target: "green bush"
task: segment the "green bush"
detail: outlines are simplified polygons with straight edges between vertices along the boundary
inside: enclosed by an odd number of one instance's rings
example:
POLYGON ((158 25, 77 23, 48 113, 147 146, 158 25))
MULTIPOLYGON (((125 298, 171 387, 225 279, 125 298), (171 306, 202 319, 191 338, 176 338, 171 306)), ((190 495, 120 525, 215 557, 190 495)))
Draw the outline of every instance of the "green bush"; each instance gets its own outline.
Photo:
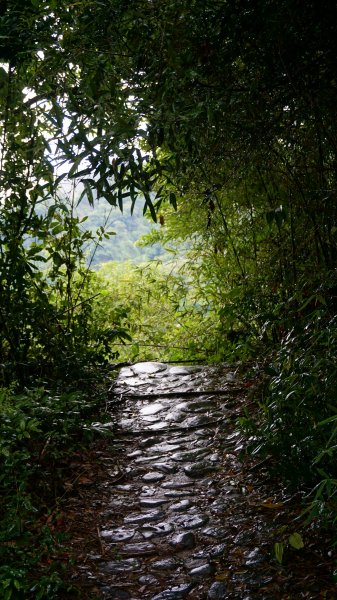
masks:
POLYGON ((302 312, 298 317, 298 322, 284 337, 276 354, 276 358, 270 370, 271 375, 267 400, 261 407, 262 411, 261 424, 254 430, 258 440, 255 444, 255 452, 262 452, 275 458, 274 467, 293 488, 303 487, 307 492, 309 520, 319 515, 330 520, 336 518, 337 510, 336 496, 337 492, 337 403, 336 399, 337 377, 337 317, 321 295, 318 303, 316 294, 315 306, 306 316, 302 313, 308 306, 307 300, 302 306, 302 312))
POLYGON ((97 411, 98 397, 90 401, 82 392, 60 393, 51 393, 40 387, 17 395, 13 387, 0 389, 0 579, 0 597, 6 600, 27 599, 47 599, 60 597, 59 592, 67 589, 63 576, 66 566, 60 556, 64 555, 65 535, 61 528, 51 526, 57 519, 57 513, 61 511, 64 492, 64 470, 69 454, 77 450, 80 445, 97 435, 97 429, 90 426, 92 414, 97 411))

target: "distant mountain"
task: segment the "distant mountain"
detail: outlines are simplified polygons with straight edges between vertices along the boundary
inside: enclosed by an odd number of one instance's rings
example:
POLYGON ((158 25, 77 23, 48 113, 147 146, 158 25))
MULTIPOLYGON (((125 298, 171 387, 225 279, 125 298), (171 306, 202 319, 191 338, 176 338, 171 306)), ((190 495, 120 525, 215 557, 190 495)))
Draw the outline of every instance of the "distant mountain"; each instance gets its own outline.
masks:
MULTIPOLYGON (((83 222, 82 226, 86 229, 94 232, 103 225, 108 232, 114 232, 116 235, 111 235, 109 239, 104 240, 96 250, 94 257, 91 264, 94 265, 110 261, 125 261, 142 262, 156 258, 163 257, 165 253, 164 249, 158 244, 150 247, 138 247, 135 244, 140 237, 148 233, 153 228, 158 226, 143 215, 143 204, 141 199, 136 203, 132 216, 130 211, 131 205, 131 201, 125 200, 123 212, 118 208, 112 207, 103 199, 95 201, 94 207, 91 207, 84 197, 76 209, 77 214, 80 218, 87 217, 87 220, 83 222)), ((89 248, 88 255, 88 260, 90 260, 92 248, 89 248)))

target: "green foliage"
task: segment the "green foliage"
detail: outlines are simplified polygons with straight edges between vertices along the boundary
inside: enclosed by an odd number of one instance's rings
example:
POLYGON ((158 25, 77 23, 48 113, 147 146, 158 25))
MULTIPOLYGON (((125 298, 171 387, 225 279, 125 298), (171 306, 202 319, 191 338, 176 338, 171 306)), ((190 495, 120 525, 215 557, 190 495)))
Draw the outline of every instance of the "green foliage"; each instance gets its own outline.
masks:
POLYGON ((62 509, 62 498, 65 494, 64 482, 65 474, 62 466, 67 455, 76 452, 80 443, 87 442, 96 432, 90 426, 92 415, 97 409, 98 398, 90 400, 81 392, 56 394, 40 387, 17 395, 13 387, 0 389, 0 511, 1 515, 0 524, 0 583, 1 597, 10 599, 31 598, 58 598, 67 588, 62 575, 66 570, 68 556, 65 547, 66 537, 62 527, 57 525, 58 519, 57 515, 62 509))
MULTIPOLYGON (((260 447, 282 458, 280 469, 287 478, 315 487, 315 502, 328 506, 334 495, 335 411, 336 293, 337 226, 336 29, 336 3, 329 0, 320 12, 311 0, 305 6, 290 0, 204 2, 174 0, 93 2, 60 0, 24 3, 14 0, 0 8, 0 150, 0 350, 1 380, 7 388, 15 379, 22 390, 27 383, 56 380, 68 386, 76 374, 79 386, 116 353, 115 342, 124 344, 132 333, 135 341, 130 353, 120 351, 120 357, 145 358, 151 355, 140 344, 171 346, 172 352, 161 349, 158 358, 180 359, 182 342, 190 359, 199 347, 213 358, 265 356, 275 363, 268 402, 261 406, 260 447), (113 272, 100 300, 93 306, 92 297, 100 287, 102 279, 92 280, 84 261, 84 246, 93 241, 74 212, 74 198, 67 207, 59 198, 59 184, 66 177, 82 184, 82 194, 91 206, 98 197, 121 209, 128 199, 133 213, 137 199, 143 197, 144 211, 164 225, 147 239, 174 246, 183 243, 187 259, 180 274, 156 274, 153 269, 140 267, 124 282, 113 272), (177 210, 171 214, 164 203, 177 210)), ((27 422, 14 424, 23 438, 31 434, 27 422)), ((96 227, 98 245, 108 234, 103 225, 96 227)))
POLYGON ((291 549, 296 550, 300 550, 304 547, 304 543, 301 534, 295 532, 289 535, 289 532, 287 532, 287 526, 283 526, 278 532, 278 534, 283 534, 283 541, 279 541, 274 543, 274 551, 275 557, 278 563, 282 564, 283 561, 284 551, 290 547, 291 549))
POLYGON ((201 359, 208 355, 214 355, 215 349, 213 334, 216 328, 216 321, 209 311, 209 307, 200 300, 190 281, 180 272, 183 261, 180 265, 167 263, 147 263, 137 266, 127 263, 107 263, 100 268, 95 277, 93 290, 100 289, 101 293, 94 305, 94 317, 97 325, 115 327, 118 322, 127 330, 132 339, 131 343, 118 346, 119 360, 194 360, 197 356, 201 359))
POLYGON ((317 518, 328 523, 334 521, 337 508, 336 459, 337 411, 335 394, 337 374, 334 356, 337 350, 337 324, 335 310, 335 273, 326 273, 322 284, 308 297, 302 294, 292 298, 288 307, 283 324, 287 325, 270 369, 269 392, 262 404, 257 426, 247 417, 241 424, 249 427, 255 438, 254 451, 274 456, 273 467, 293 488, 304 487, 307 493, 307 523, 317 518))
POLYGON ((79 377, 104 362, 113 355, 111 343, 125 335, 121 329, 115 329, 114 335, 109 331, 97 330, 92 319, 91 299, 89 294, 90 272, 85 263, 85 247, 89 242, 98 244, 107 235, 103 227, 97 231, 97 236, 82 228, 82 220, 73 216, 73 203, 56 199, 42 215, 34 212, 32 207, 29 215, 22 222, 22 228, 14 239, 8 225, 12 208, 2 210, 2 229, 4 241, 0 255, 0 286, 2 290, 0 312, 2 378, 6 385, 14 378, 22 384, 33 378, 42 378, 71 380, 75 374, 79 377), (40 263, 46 265, 42 271, 39 267, 40 263))

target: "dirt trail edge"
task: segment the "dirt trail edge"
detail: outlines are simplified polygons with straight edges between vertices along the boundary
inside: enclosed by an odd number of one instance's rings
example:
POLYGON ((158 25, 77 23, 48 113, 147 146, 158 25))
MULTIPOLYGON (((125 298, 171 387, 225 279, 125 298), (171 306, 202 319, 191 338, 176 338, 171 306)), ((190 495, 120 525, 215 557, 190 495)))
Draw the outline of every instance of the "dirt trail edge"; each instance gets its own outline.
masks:
POLYGON ((83 597, 117 600, 204 600, 238 599, 242 600, 331 599, 337 598, 337 591, 332 578, 333 567, 328 541, 313 527, 302 532, 300 522, 295 520, 301 510, 300 497, 291 498, 276 479, 271 480, 263 466, 243 454, 248 441, 235 428, 237 418, 250 406, 246 396, 251 382, 239 377, 234 366, 176 366, 148 362, 122 368, 114 388, 111 411, 115 419, 118 405, 117 432, 111 444, 97 453, 93 467, 93 456, 86 458, 82 478, 82 490, 73 501, 72 513, 68 511, 68 519, 73 519, 71 530, 77 564, 72 580, 83 588, 83 597), (302 535, 304 547, 296 550, 287 542, 293 533, 302 535), (282 565, 275 558, 275 543, 284 549, 282 565))

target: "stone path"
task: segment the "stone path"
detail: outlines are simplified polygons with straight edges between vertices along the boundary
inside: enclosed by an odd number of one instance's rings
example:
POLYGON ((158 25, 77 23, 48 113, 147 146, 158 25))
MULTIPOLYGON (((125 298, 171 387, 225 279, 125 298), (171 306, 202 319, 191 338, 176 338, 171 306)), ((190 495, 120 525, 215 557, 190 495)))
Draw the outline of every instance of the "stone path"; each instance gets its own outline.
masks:
POLYGON ((244 451, 249 438, 236 430, 237 417, 256 408, 255 401, 247 399, 247 390, 255 381, 256 370, 243 377, 230 365, 176 367, 158 363, 140 363, 128 368, 123 368, 112 390, 111 401, 107 408, 114 433, 96 453, 89 453, 81 471, 84 490, 69 500, 68 519, 74 519, 72 544, 76 544, 76 566, 72 580, 80 585, 87 600, 268 600, 334 600, 337 596, 336 586, 331 575, 335 567, 330 536, 314 526, 306 529, 298 518, 303 510, 300 491, 293 496, 285 488, 276 472, 273 477, 264 460, 246 455, 244 451), (296 551, 286 540, 296 532, 302 535, 305 547, 296 551), (282 565, 275 560, 274 544, 284 544, 282 565))
MULTIPOLYGON (((122 368, 114 391, 116 396, 127 398, 119 424, 119 439, 126 449, 129 443, 133 448, 127 453, 128 465, 124 471, 127 482, 114 485, 114 493, 100 535, 105 547, 116 551, 115 560, 102 561, 98 566, 101 577, 106 583, 101 592, 110 599, 127 599, 178 600, 184 597, 218 599, 227 598, 227 584, 221 580, 221 559, 228 544, 228 531, 223 526, 224 514, 242 493, 234 480, 224 481, 221 474, 226 463, 227 472, 237 468, 237 456, 232 452, 236 442, 235 435, 231 437, 226 414, 235 403, 235 396, 240 389, 232 368, 176 367, 158 363, 139 363, 130 368, 122 368)), ((248 547, 244 561, 247 568, 256 566, 265 559, 259 550, 248 547)))

